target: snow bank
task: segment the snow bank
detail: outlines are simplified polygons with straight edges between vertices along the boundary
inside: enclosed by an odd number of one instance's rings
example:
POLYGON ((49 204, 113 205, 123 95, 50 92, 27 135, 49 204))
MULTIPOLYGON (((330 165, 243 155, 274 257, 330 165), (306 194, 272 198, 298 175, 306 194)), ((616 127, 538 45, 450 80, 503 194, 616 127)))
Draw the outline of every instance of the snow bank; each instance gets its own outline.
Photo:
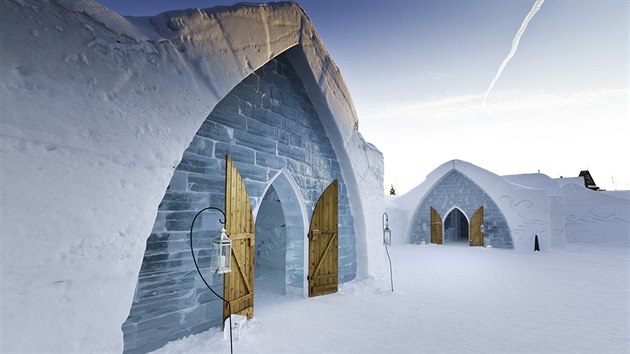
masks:
POLYGON ((0 50, 3 56, 0 66, 0 100, 1 112, 0 157, 2 164, 2 325, 3 351, 120 352, 123 346, 120 326, 128 315, 147 237, 150 233, 160 201, 176 167, 198 128, 220 99, 242 79, 284 50, 297 45, 303 55, 301 73, 311 79, 306 85, 342 165, 355 218, 360 271, 365 276, 380 263, 380 217, 382 210, 382 154, 364 142, 357 130, 357 118, 347 88, 304 12, 296 4, 242 5, 226 8, 169 12, 150 18, 124 18, 90 0, 45 2, 16 0, 0 3, 0 50))
POLYGON ((624 197, 626 193, 604 192, 594 191, 576 184, 567 184, 560 188, 566 202, 566 230, 568 242, 574 242, 627 247, 630 239, 630 201, 624 197))

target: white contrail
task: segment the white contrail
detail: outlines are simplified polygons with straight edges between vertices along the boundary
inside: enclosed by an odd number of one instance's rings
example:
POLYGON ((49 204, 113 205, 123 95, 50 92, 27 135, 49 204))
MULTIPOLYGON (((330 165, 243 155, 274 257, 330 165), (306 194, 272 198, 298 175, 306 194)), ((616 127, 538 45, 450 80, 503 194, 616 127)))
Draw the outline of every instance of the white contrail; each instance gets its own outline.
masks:
POLYGON ((498 80, 501 75, 507 64, 515 54, 518 47, 519 42, 524 32, 533 16, 537 13, 544 2, 544 0, 536 0, 532 8, 525 18, 514 38, 512 42, 512 46, 510 51, 506 57, 501 64, 496 74, 484 96, 482 105, 484 110, 487 111, 486 106, 486 102, 488 97, 494 86, 498 80))

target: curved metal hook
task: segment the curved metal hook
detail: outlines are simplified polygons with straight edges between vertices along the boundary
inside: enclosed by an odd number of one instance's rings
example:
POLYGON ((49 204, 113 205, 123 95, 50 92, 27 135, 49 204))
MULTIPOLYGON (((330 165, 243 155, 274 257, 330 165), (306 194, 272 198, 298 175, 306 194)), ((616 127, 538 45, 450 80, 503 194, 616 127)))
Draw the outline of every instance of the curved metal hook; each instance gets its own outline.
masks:
POLYGON ((223 225, 225 225, 226 221, 226 215, 224 211, 218 208, 214 207, 206 207, 198 212, 193 219, 193 223, 192 221, 193 225, 196 219, 203 211, 212 209, 213 210, 220 211, 223 216, 223 220, 219 219, 219 222, 223 225))

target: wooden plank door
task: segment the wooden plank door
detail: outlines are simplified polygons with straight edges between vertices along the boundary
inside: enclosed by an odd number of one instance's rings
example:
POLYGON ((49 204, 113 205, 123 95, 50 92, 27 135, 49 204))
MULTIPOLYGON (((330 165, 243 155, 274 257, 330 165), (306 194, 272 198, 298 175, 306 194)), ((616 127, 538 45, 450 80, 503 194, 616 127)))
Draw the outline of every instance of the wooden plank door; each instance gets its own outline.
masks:
MULTIPOLYGON (((232 241, 231 272, 224 274, 224 298, 230 302, 232 314, 246 315, 250 319, 253 315, 254 291, 254 251, 255 241, 253 216, 248 195, 241 177, 231 158, 226 156, 226 178, 225 199, 226 215, 227 221, 225 226, 228 236, 232 241)), ((223 315, 224 320, 230 316, 227 304, 224 304, 223 315)))
POLYGON ((441 244, 443 243, 442 230, 443 232, 442 221, 440 214, 432 206, 430 209, 431 237, 431 243, 441 244))
POLYGON ((309 297, 322 295, 337 292, 338 288, 338 181, 334 180, 326 189, 319 199, 315 207, 310 224, 309 235, 309 270, 308 275, 309 297))
POLYGON ((483 206, 482 206, 476 210, 471 219, 470 224, 470 235, 469 246, 483 246, 483 234, 481 228, 483 221, 483 206))

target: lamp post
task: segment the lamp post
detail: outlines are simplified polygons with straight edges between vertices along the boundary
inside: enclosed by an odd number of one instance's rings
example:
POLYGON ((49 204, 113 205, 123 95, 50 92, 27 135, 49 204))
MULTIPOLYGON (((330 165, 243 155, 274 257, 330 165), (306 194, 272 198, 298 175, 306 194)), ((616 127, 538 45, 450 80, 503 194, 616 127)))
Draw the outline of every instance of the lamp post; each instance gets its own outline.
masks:
MULTIPOLYGON (((218 236, 212 241, 211 260, 211 266, 210 270, 216 274, 226 273, 231 271, 231 248, 232 244, 230 239, 226 234, 226 230, 222 227, 218 236)), ((208 207, 199 211, 194 217, 191 224, 189 239, 192 257, 196 268, 200 276, 204 283, 212 293, 226 303, 230 314, 230 353, 233 353, 232 336, 232 324, 231 307, 229 302, 213 290, 205 279, 199 268, 194 252, 192 239, 194 224, 198 216, 203 212, 207 210, 215 210, 220 212, 223 216, 223 220, 219 219, 219 222, 224 226, 226 222, 226 216, 224 211, 218 208, 212 207, 208 207)))
POLYGON ((383 215, 382 219, 383 231, 383 243, 389 260, 390 272, 390 279, 392 292, 394 291, 393 284, 393 275, 392 271, 391 258, 389 254, 387 246, 392 244, 391 243, 391 230, 389 229, 388 222, 388 216, 386 212, 384 212, 383 215))

